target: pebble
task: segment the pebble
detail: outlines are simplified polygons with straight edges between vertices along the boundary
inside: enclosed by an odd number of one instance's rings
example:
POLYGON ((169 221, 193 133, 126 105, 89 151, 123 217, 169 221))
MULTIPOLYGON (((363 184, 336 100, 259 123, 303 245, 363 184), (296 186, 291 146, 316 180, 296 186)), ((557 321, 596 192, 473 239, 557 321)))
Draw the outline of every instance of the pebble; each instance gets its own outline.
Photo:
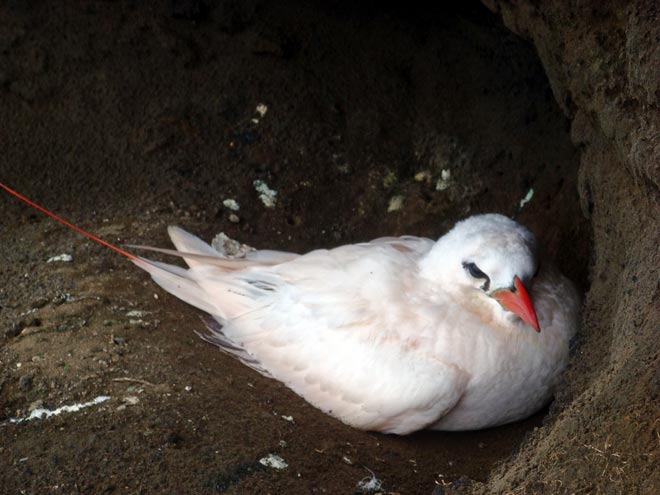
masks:
POLYGON ((256 108, 256 112, 263 118, 267 112, 268 110, 267 104, 259 103, 256 108))
POLYGON ((443 169, 441 172, 441 176, 436 183, 436 188, 435 186, 436 191, 441 191, 445 190, 450 187, 451 183, 451 171, 448 169, 443 169))
POLYGON ((30 375, 22 375, 19 379, 19 388, 24 391, 27 391, 31 389, 33 384, 33 377, 30 375))
POLYGON ((8 338, 14 337, 18 336, 26 325, 24 321, 14 323, 11 327, 5 330, 5 336, 8 338))
POLYGON ((425 182, 430 183, 430 182, 432 178, 431 172, 428 170, 424 170, 415 174, 414 177, 415 181, 420 182, 425 182))
POLYGON ((247 253, 255 251, 255 249, 232 239, 222 232, 214 237, 211 244, 214 249, 224 255, 231 257, 244 257, 247 253))
POLYGON ((239 211, 240 207, 240 206, 236 200, 230 198, 223 200, 223 205, 227 208, 233 211, 239 211))
POLYGON ((44 402, 42 399, 38 399, 30 404, 29 409, 28 409, 30 413, 35 410, 38 409, 42 408, 44 404, 44 402))
POLYGON ((264 181, 260 180, 254 180, 253 183, 255 190, 259 193, 259 197, 266 208, 274 208, 277 202, 277 197, 278 193, 274 190, 269 187, 264 181))
POLYGON ((64 253, 56 256, 50 257, 47 261, 47 263, 58 262, 70 262, 74 261, 72 255, 64 253))
POLYGON ((269 454, 265 457, 260 459, 259 463, 266 467, 270 467, 274 469, 281 470, 285 469, 288 465, 283 458, 277 455, 273 454, 269 454))
POLYGON ((147 315, 148 312, 140 310, 131 310, 126 313, 126 317, 131 318, 141 318, 147 315))
POLYGON ((404 204, 404 197, 400 195, 396 195, 391 198, 388 205, 387 211, 390 212, 394 212, 402 209, 404 204))

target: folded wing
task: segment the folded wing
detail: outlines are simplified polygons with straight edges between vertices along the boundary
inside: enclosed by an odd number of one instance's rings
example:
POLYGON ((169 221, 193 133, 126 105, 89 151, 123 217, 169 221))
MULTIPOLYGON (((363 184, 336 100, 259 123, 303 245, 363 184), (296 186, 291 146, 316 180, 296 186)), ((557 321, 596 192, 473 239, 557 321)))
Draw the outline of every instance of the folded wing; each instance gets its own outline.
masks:
POLYGON ((407 300, 408 288, 416 282, 416 262, 433 244, 431 240, 412 237, 378 239, 372 242, 316 251, 303 255, 273 251, 257 251, 243 258, 228 259, 204 242, 180 229, 170 228, 171 238, 190 269, 144 260, 143 268, 167 291, 212 316, 208 334, 204 338, 264 375, 276 378, 317 407, 357 428, 397 433, 414 431, 434 422, 454 406, 463 393, 467 376, 460 368, 438 361, 424 344, 424 336, 408 332, 409 328, 425 328, 407 300))

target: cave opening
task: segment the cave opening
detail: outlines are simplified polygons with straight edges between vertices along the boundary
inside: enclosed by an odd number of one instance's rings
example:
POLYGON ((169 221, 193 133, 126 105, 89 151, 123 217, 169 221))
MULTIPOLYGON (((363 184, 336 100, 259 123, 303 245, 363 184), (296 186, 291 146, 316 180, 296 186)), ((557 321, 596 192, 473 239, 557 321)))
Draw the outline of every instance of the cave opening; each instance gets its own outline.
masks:
MULTIPOLYGON (((347 235, 350 241, 384 235, 411 233, 434 237, 451 226, 455 220, 474 213, 497 212, 509 215, 534 230, 546 253, 584 294, 588 288, 591 229, 581 208, 578 192, 579 151, 571 141, 569 120, 561 110, 533 45, 504 28, 499 18, 478 2, 437 3, 431 10, 425 2, 395 2, 357 7, 336 1, 333 9, 319 9, 332 19, 324 27, 329 37, 314 38, 315 44, 301 42, 301 52, 315 53, 315 62, 310 70, 319 71, 318 82, 340 102, 336 106, 343 132, 344 158, 369 174, 379 173, 389 197, 402 196, 407 207, 375 224, 369 220, 347 235)), ((548 421, 556 411, 546 408, 527 420, 486 431, 450 433, 424 431, 397 441, 419 455, 435 459, 436 484, 466 477, 485 482, 491 469, 518 449, 528 433, 548 421)))
MULTIPOLYGON (((91 229, 129 242, 166 246, 165 225, 177 223, 209 240, 221 230, 253 246, 299 252, 391 235, 441 236, 456 220, 475 213, 496 212, 510 216, 532 229, 563 272, 585 292, 589 284, 590 228, 582 213, 577 190, 580 155, 533 46, 504 28, 498 18, 478 2, 363 2, 202 2, 210 8, 157 10, 128 2, 56 6, 43 3, 9 13, 13 28, 1 60, 9 69, 3 73, 4 119, 15 124, 2 164, 5 179, 23 192, 91 229), (277 190, 277 208, 266 209, 253 190, 257 179, 277 190), (231 212, 222 203, 229 197, 242 207, 231 212)), ((390 492, 430 493, 435 485, 463 479, 485 480, 494 466, 512 454, 549 413, 547 409, 525 421, 485 431, 460 433, 420 432, 405 438, 355 431, 320 413, 279 384, 256 375, 195 338, 199 314, 169 299, 154 299, 152 288, 121 262, 10 204, 0 205, 8 216, 25 219, 1 248, 14 265, 5 268, 17 283, 8 285, 2 304, 5 319, 13 324, 38 305, 41 326, 65 330, 10 342, 3 356, 10 364, 7 384, 30 372, 35 384, 33 391, 11 386, 2 390, 5 417, 39 399, 37 391, 46 391, 55 404, 71 394, 101 393, 119 374, 169 386, 161 388, 146 386, 140 399, 149 408, 114 410, 67 426, 71 438, 91 438, 80 455, 97 454, 108 460, 99 470, 119 486, 136 487, 145 480, 186 491, 269 490, 280 493, 347 492, 372 470, 390 492), (49 302, 64 290, 112 301, 108 306, 60 315, 49 302), (50 271, 36 262, 51 246, 88 262, 61 272, 50 271), (280 477, 252 463, 254 455, 276 449, 293 468, 280 477), (143 308, 157 321, 137 328, 121 318, 133 308, 143 308), (63 318, 91 321, 92 332, 65 325, 63 318), (32 253, 23 258, 21 238, 31 241, 32 253), (178 394, 174 406, 169 396, 187 385, 195 392, 178 394), (84 383, 63 369, 94 377, 84 383), (117 424, 128 440, 118 441, 117 424)), ((3 453, 43 449, 44 456, 29 467, 35 473, 53 457, 60 459, 58 474, 42 474, 33 483, 45 486, 71 478, 79 459, 58 427, 39 434, 22 429, 3 453)), ((88 491, 105 489, 103 477, 86 474, 88 491)), ((4 485, 20 489, 26 472, 18 471, 4 485)))

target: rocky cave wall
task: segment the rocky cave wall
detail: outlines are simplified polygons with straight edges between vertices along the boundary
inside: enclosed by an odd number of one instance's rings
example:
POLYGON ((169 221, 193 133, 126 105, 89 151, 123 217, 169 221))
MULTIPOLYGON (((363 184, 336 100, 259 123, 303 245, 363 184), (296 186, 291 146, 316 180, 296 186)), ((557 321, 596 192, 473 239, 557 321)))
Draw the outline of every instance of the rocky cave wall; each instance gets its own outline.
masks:
MULTIPOLYGON (((16 68, 0 70, 5 122, 12 121, 12 140, 7 139, 1 163, 3 177, 56 208, 73 207, 73 220, 86 219, 96 227, 108 213, 87 212, 88 197, 136 222, 149 206, 161 222, 177 219, 178 211, 193 211, 210 230, 221 215, 196 206, 216 200, 214 190, 228 190, 217 171, 222 165, 245 176, 245 183, 266 173, 278 177, 283 205, 276 217, 242 200, 244 223, 232 233, 246 241, 274 242, 276 247, 304 249, 395 233, 438 234, 438 220, 468 213, 411 178, 415 171, 405 166, 419 156, 443 169, 445 156, 434 152, 449 146, 431 133, 442 115, 448 128, 470 138, 483 157, 457 178, 477 189, 469 203, 477 210, 510 211, 529 186, 518 166, 554 147, 568 177, 573 150, 556 150, 561 139, 546 135, 547 144, 519 123, 528 120, 523 110, 486 93, 499 84, 497 95, 517 95, 541 85, 478 74, 491 60, 497 75, 517 71, 502 64, 517 61, 525 74, 526 54, 507 40, 492 42, 500 34, 479 28, 480 22, 465 22, 452 50, 451 36, 429 35, 427 53, 419 49, 420 33, 414 32, 408 45, 380 51, 393 28, 374 28, 367 45, 346 22, 323 20, 312 26, 301 22, 299 47, 287 37, 244 34, 233 37, 217 32, 212 22, 198 30, 166 21, 148 9, 94 4, 81 13, 76 9, 40 13, 49 6, 41 2, 35 15, 26 7, 14 31, 6 27, 1 38, 5 59, 17 58, 16 68), (411 207, 386 217, 387 199, 381 190, 388 158, 394 171, 408 180, 394 185, 406 194, 411 207), (262 142, 255 142, 249 118, 250 86, 273 104, 262 142), (520 150, 501 164, 502 173, 514 171, 487 189, 476 180, 498 159, 500 148, 520 150), (313 174, 326 184, 355 184, 352 196, 297 186, 313 174), (441 107, 462 89, 468 106, 451 113, 441 107), (330 158, 346 153, 356 170, 338 169, 330 158), (272 156, 295 165, 272 171, 262 165, 272 156), (290 50, 296 49, 306 71, 291 72, 290 50), (345 145, 325 141, 338 130, 356 140, 345 145), (488 114, 493 128, 479 134, 472 125, 488 114), (239 149, 222 151, 218 143, 237 139, 246 138, 239 149), (465 58, 462 44, 473 45, 483 58, 465 58), (439 62, 428 64, 436 44, 445 48, 439 62), (304 98, 306 88, 320 86, 323 97, 304 98), (318 52, 320 42, 339 38, 347 40, 318 52), (332 219, 326 238, 317 232, 325 219, 332 219), (294 233, 286 240, 265 227, 294 233), (223 87, 233 101, 224 101, 217 95, 223 87), (459 126, 455 119, 467 111, 469 118, 459 126), (271 118, 279 111, 297 119, 271 118), (253 62, 255 49, 268 56, 253 62), (340 103, 323 107, 329 95, 340 103), (413 158, 400 151, 418 147, 413 158), (231 47, 213 55, 213 46, 231 47), (358 215, 345 205, 359 204, 358 215), (202 193, 191 184, 204 184, 202 193)), ((660 483, 657 467, 660 299, 658 242, 660 238, 660 21, 657 2, 583 2, 579 5, 483 0, 511 31, 532 42, 549 78, 555 98, 572 124, 572 138, 581 155, 579 190, 583 214, 592 225, 593 249, 589 257, 570 240, 582 236, 571 204, 572 178, 552 203, 534 200, 520 218, 537 230, 543 227, 567 273, 590 273, 590 287, 585 300, 584 323, 565 382, 545 426, 533 432, 517 454, 498 468, 486 483, 452 484, 445 492, 498 493, 651 493, 660 483)), ((160 228, 148 215, 128 235, 151 239, 160 228)), ((37 292, 33 286, 16 285, 12 298, 27 301, 37 292)), ((9 201, 0 205, 7 218, 17 217, 23 207, 9 201)), ((15 258, 15 274, 5 267, 4 277, 22 276, 28 261, 15 258)), ((154 400, 150 407, 165 418, 173 409, 154 400)), ((33 472, 14 474, 15 485, 36 478, 33 472)), ((225 28, 230 31, 247 21, 240 15, 225 28)), ((184 440, 180 466, 190 466, 184 440)), ((295 7, 281 31, 289 35, 295 7)), ((136 447, 129 462, 146 457, 136 447)), ((86 486, 101 486, 93 473, 86 486)), ((62 245, 77 242, 64 233, 62 245)), ((164 478, 164 486, 172 489, 172 478, 164 478)), ((235 191, 250 190, 238 181, 235 191)), ((359 435, 338 427, 342 435, 359 435)), ((343 473, 334 466, 334 479, 343 473)))
POLYGON ((488 1, 483 2, 501 17, 508 28, 533 42, 549 78, 555 97, 572 124, 572 140, 581 150, 579 192, 584 215, 590 219, 593 230, 593 251, 589 262, 591 286, 585 301, 582 330, 565 380, 567 385, 554 406, 557 416, 535 434, 512 461, 501 466, 487 484, 474 488, 478 493, 658 493, 660 475, 657 466, 659 420, 658 399, 659 388, 660 260, 658 245, 660 235, 660 5, 654 1, 629 2, 581 2, 579 7, 565 1, 555 3, 488 1))

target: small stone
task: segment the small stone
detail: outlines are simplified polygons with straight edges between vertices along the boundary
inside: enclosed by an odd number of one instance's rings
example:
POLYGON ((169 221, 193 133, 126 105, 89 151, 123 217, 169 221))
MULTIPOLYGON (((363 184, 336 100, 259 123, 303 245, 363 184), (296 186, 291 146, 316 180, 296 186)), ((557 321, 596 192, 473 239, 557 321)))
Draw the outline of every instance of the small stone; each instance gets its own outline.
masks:
POLYGON ((127 396, 122 399, 122 402, 127 405, 135 405, 139 403, 139 398, 135 396, 127 396))
POLYGON ((238 211, 240 210, 240 206, 236 200, 229 198, 223 201, 224 206, 232 211, 238 211))
POLYGON ((239 218, 237 214, 231 213, 229 216, 229 221, 233 223, 239 223, 240 221, 240 216, 239 218))
POLYGON ((415 181, 420 182, 425 182, 430 183, 432 178, 431 172, 428 170, 424 170, 415 174, 414 177, 415 181))
POLYGON ((47 260, 47 263, 58 262, 70 262, 74 261, 72 255, 66 253, 51 257, 47 260))
POLYGON ((397 175, 392 171, 388 171, 386 175, 383 178, 383 187, 387 189, 391 188, 397 181, 397 175))
POLYGON ((391 198, 389 202, 387 211, 390 212, 394 212, 402 209, 404 204, 404 197, 400 195, 396 195, 391 198))
POLYGON ((32 308, 41 308, 47 305, 50 301, 46 298, 42 298, 38 299, 31 304, 32 308))
POLYGON ((278 193, 274 190, 269 187, 264 181, 260 180, 254 180, 253 183, 255 190, 259 193, 259 197, 266 208, 274 208, 277 202, 277 197, 278 193))
POLYGON ((222 232, 217 235, 213 238, 211 246, 217 251, 226 256, 233 257, 245 257, 246 254, 250 252, 256 251, 255 249, 232 239, 222 232))
POLYGON ((137 310, 131 310, 126 313, 126 317, 133 318, 141 318, 147 315, 147 311, 137 310))
POLYGON ((534 189, 530 188, 524 198, 521 199, 519 203, 519 209, 521 209, 533 198, 534 194, 534 189))
POLYGON ((19 322, 14 323, 11 327, 4 331, 7 338, 10 338, 18 336, 26 325, 27 324, 23 321, 19 321, 19 322))
POLYGON ((441 176, 436 183, 436 188, 435 186, 436 191, 441 191, 445 190, 450 187, 451 183, 451 171, 448 169, 443 169, 441 172, 441 176))
POLYGON ((35 410, 38 409, 42 408, 44 404, 44 402, 42 399, 38 399, 30 404, 29 409, 28 409, 30 413, 35 410))
POLYGON ((285 469, 288 465, 283 458, 277 455, 273 454, 268 454, 268 456, 260 459, 259 463, 266 467, 270 467, 274 469, 281 470, 285 469))
POLYGON ((268 108, 266 104, 261 103, 259 104, 258 104, 256 108, 256 112, 260 115, 261 118, 263 118, 267 112, 268 108))
POLYGON ((24 391, 27 391, 31 389, 33 384, 33 377, 30 375, 22 375, 19 379, 19 388, 24 391))
POLYGON ((112 342, 116 345, 121 345, 126 344, 127 340, 126 338, 117 336, 112 338, 112 342))

